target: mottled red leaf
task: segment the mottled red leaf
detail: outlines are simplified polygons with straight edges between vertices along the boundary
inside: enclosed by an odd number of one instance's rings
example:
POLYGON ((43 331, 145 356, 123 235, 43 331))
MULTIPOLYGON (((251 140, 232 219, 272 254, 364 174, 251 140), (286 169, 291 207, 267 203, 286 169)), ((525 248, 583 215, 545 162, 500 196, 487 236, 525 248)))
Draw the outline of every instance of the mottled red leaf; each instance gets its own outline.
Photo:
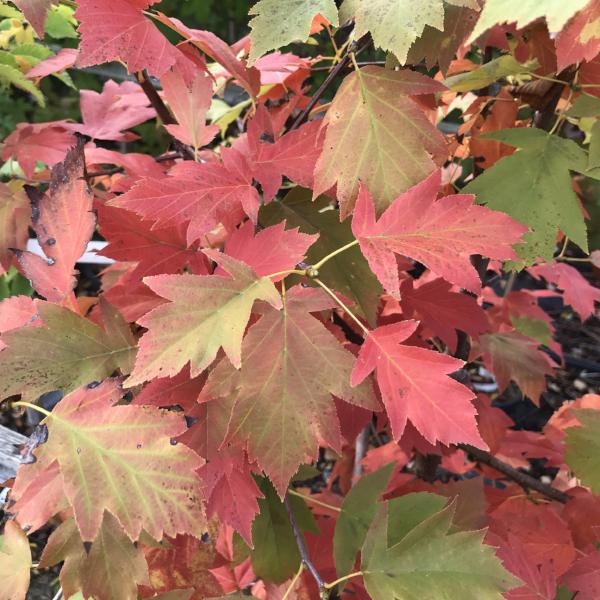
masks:
POLYGON ((559 288, 563 290, 563 296, 565 303, 571 305, 579 314, 583 320, 595 314, 595 303, 600 301, 600 289, 593 286, 587 281, 575 267, 564 263, 555 263, 537 265, 528 271, 536 277, 543 277, 545 280, 554 284, 559 288))
POLYGON ((204 236, 221 222, 230 228, 241 222, 244 212, 256 222, 260 200, 257 190, 252 184, 252 174, 245 158, 236 149, 222 149, 222 162, 213 161, 201 164, 188 161, 173 168, 170 173, 170 177, 159 179, 142 179, 127 193, 113 200, 109 204, 132 210, 148 220, 157 221, 157 226, 166 227, 188 222, 187 239, 188 245, 204 236))
MULTIPOLYGON (((301 233, 298 228, 290 229, 285 229, 285 221, 254 233, 254 225, 250 222, 246 222, 227 240, 224 252, 230 256, 246 263, 261 277, 295 268, 296 264, 304 260, 308 248, 317 240, 318 236, 301 233)), ((274 282, 282 279, 285 273, 277 277, 273 277, 274 282)), ((224 273, 222 268, 218 267, 215 273, 220 274, 224 273)))
POLYGON ((447 376, 463 367, 463 361, 426 349, 401 344, 414 333, 418 326, 418 321, 405 321, 380 327, 370 332, 362 346, 352 374, 351 385, 357 385, 375 370, 379 386, 395 439, 400 440, 409 420, 432 445, 439 442, 447 445, 460 442, 468 443, 481 448, 488 448, 478 432, 475 418, 476 412, 471 400, 475 396, 470 390, 447 376))
POLYGON ((448 281, 476 293, 481 290, 481 282, 469 259, 472 254, 479 254, 501 260, 518 258, 511 245, 519 241, 526 228, 507 215, 474 204, 474 195, 449 196, 436 200, 436 196, 441 184, 440 172, 438 171, 397 198, 376 222, 374 199, 363 185, 360 190, 352 223, 352 229, 371 268, 388 291, 394 295, 399 295, 399 281, 395 254, 405 255, 421 262, 448 281))
POLYGON ((82 139, 77 146, 69 151, 64 161, 53 168, 49 190, 43 195, 31 187, 29 192, 32 209, 32 224, 47 259, 29 252, 18 252, 18 259, 26 275, 31 281, 36 291, 50 301, 61 303, 76 285, 76 277, 75 264, 84 252, 93 233, 96 222, 92 209, 93 196, 84 178, 85 165, 82 139))
POLYGON ((475 337, 490 329, 482 308, 472 296, 452 291, 452 285, 446 281, 440 278, 415 286, 411 278, 402 281, 400 287, 401 306, 406 319, 416 318, 420 320, 432 333, 440 338, 452 351, 456 351, 457 339, 456 329, 475 337))
POLYGON ((83 67, 119 60, 125 62, 130 73, 147 69, 150 74, 160 76, 174 64, 180 55, 179 51, 175 48, 142 11, 157 0, 80 0, 75 15, 80 22, 79 31, 81 35, 80 52, 76 66, 83 67))
POLYGON ((149 101, 139 85, 130 81, 125 81, 119 84, 109 79, 104 85, 101 93, 90 90, 80 90, 80 103, 83 125, 77 126, 76 130, 83 134, 96 139, 120 141, 129 141, 138 138, 133 134, 123 132, 156 116, 155 109, 149 106, 149 101))

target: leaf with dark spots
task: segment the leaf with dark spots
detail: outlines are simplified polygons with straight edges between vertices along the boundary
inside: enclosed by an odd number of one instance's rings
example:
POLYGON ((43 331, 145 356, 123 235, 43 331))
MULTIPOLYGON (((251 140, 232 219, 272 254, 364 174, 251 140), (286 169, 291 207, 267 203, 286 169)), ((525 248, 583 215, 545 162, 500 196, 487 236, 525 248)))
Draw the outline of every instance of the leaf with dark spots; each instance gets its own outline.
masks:
POLYGON ((77 145, 69 151, 63 163, 59 163, 53 168, 50 188, 45 195, 35 188, 28 187, 27 191, 30 201, 32 213, 32 225, 47 259, 27 251, 18 254, 18 259, 26 275, 31 281, 34 288, 40 295, 53 302, 61 303, 74 288, 76 284, 74 265, 84 252, 94 230, 96 220, 92 210, 93 196, 84 178, 85 164, 83 151, 84 141, 79 139, 77 145))

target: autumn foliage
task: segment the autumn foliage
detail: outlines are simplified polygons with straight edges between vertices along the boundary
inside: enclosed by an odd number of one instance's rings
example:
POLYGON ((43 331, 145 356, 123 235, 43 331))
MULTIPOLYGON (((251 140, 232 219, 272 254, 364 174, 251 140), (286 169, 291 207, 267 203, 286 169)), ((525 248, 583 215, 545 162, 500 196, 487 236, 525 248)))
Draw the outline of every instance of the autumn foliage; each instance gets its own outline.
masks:
POLYGON ((206 598, 315 599, 598 600, 600 592, 600 396, 591 393, 562 405, 535 432, 519 429, 498 400, 507 389, 539 407, 550 377, 564 364, 563 348, 554 339, 556 324, 539 301, 552 297, 582 323, 594 316, 600 292, 592 283, 600 265, 586 189, 600 178, 600 0, 344 0, 258 0, 249 10, 250 35, 232 44, 160 12, 156 0, 80 0, 63 3, 79 45, 53 53, 41 44, 58 3, 52 0, 0 2, 0 14, 31 37, 30 49, 0 62, 0 79, 43 105, 42 80, 54 76, 69 84, 69 71, 119 60, 132 77, 104 83, 102 91, 79 89, 81 121, 22 122, 3 141, 0 192, 0 274, 20 274, 31 282, 33 295, 14 294, 0 302, 0 398, 4 411, 43 413, 15 478, 5 482, 5 528, 0 543, 0 600, 24 600, 33 569, 59 568, 63 598, 197 600, 206 598), (105 241, 99 290, 83 289, 77 265, 91 240, 105 241), (149 121, 169 135, 161 154, 147 155, 134 128, 149 121), (32 556, 30 536, 44 528, 52 529, 45 546, 32 556), (52 408, 44 403, 45 394, 60 391, 63 398, 52 408), (333 56, 314 55, 315 40, 333 56), (41 253, 27 242, 36 236, 41 253))

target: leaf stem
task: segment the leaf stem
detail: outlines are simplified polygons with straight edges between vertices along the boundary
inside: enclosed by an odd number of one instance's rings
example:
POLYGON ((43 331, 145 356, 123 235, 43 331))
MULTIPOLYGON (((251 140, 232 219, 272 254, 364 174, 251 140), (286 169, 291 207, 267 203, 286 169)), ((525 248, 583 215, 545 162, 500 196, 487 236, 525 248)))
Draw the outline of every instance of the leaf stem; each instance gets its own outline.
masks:
POLYGON ((303 494, 296 491, 292 489, 288 489, 288 494, 298 497, 315 504, 336 512, 342 512, 340 508, 317 499, 312 496, 303 494))
POLYGON ((329 254, 313 265, 313 268, 318 270, 321 267, 332 258, 350 248, 359 244, 358 240, 353 240, 353 241, 341 247, 329 254))
POLYGON ((298 570, 291 582, 289 586, 281 599, 282 600, 287 600, 287 599, 293 590, 296 584, 304 569, 304 563, 300 561, 300 565, 298 570))
POLYGON ((312 279, 337 303, 360 328, 364 332, 365 336, 369 335, 370 331, 347 306, 344 302, 337 297, 334 292, 319 279, 317 278, 312 279))
POLYGON ((304 270, 292 269, 288 269, 290 270, 286 270, 274 273, 267 275, 267 278, 271 278, 276 277, 283 275, 297 274, 298 275, 306 275, 306 273, 304 270))
POLYGON ((545 76, 539 75, 533 72, 529 74, 533 77, 533 78, 541 80, 548 81, 555 83, 556 83, 567 86, 571 84, 567 81, 560 80, 556 78, 545 76))
POLYGON ((334 581, 330 583, 325 583, 324 586, 326 589, 330 589, 345 581, 350 579, 356 577, 364 575, 363 571, 358 571, 350 574, 346 576, 339 578, 334 581))
POLYGON ((45 409, 41 407, 28 402, 23 401, 19 401, 14 403, 13 402, 12 406, 21 406, 25 407, 30 408, 45 415, 46 416, 51 416, 51 412, 50 412, 45 409))

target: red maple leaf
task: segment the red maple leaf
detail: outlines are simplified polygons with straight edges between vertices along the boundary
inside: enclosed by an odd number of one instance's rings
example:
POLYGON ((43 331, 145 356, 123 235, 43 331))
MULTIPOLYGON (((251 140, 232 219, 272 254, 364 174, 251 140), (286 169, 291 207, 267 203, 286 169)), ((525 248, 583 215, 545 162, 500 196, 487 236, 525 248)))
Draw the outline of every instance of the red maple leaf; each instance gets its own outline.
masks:
POLYGON ((580 315, 583 321, 595 313, 595 302, 600 302, 600 290, 589 283, 574 266, 563 263, 555 263, 553 264, 543 264, 533 267, 528 271, 535 277, 542 277, 547 281, 553 283, 559 288, 563 290, 563 295, 565 303, 571 305, 580 315))
POLYGON ((180 53, 142 12, 157 0, 80 0, 75 16, 80 22, 79 31, 81 35, 80 54, 77 60, 77 66, 84 67, 117 60, 125 62, 130 73, 147 69, 150 74, 159 76, 168 70, 180 57, 180 53))
POLYGON ((218 131, 218 127, 214 125, 207 126, 205 122, 206 113, 210 107, 212 96, 212 81, 209 76, 199 71, 192 80, 187 80, 179 69, 174 69, 167 72, 161 79, 165 97, 176 119, 178 124, 167 124, 166 128, 173 136, 185 144, 191 145, 195 151, 210 142, 218 131))
POLYGON ((15 0, 14 3, 23 13, 32 26, 36 33, 40 39, 44 38, 45 23, 48 11, 55 0, 15 0))
POLYGON ((433 444, 440 442, 447 445, 462 442, 483 448, 487 448, 478 431, 475 418, 476 412, 471 400, 475 396, 470 390, 447 375, 462 368, 463 361, 426 349, 401 344, 414 333, 419 325, 418 321, 405 321, 380 327, 370 332, 362 346, 352 374, 351 385, 357 385, 375 369, 379 386, 395 439, 400 440, 409 420, 428 441, 433 444))
POLYGON ((399 281, 394 254, 408 256, 423 263, 435 273, 450 282, 477 293, 481 291, 481 282, 469 259, 472 254, 479 254, 500 260, 517 259, 513 246, 527 229, 506 214, 473 204, 474 195, 454 195, 435 200, 441 183, 441 175, 438 171, 397 198, 376 222, 374 201, 365 186, 361 186, 352 223, 352 229, 372 269, 387 290, 393 295, 399 295, 399 281))
POLYGON ((149 101, 139 85, 130 81, 125 81, 119 84, 109 79, 104 85, 101 93, 90 90, 81 90, 80 95, 80 105, 83 124, 73 128, 77 131, 94 139, 121 141, 131 141, 139 137, 132 133, 123 133, 123 131, 140 124, 156 116, 155 109, 149 106, 149 101))
POLYGON ((595 28, 600 17, 600 0, 591 0, 583 10, 579 11, 559 33, 555 40, 558 70, 561 71, 569 65, 584 61, 590 61, 596 57, 600 51, 600 36, 595 28))
POLYGON ((188 245, 206 234, 221 222, 231 229, 241 221, 244 213, 256 221, 260 200, 257 190, 252 186, 252 174, 246 159, 236 150, 231 148, 222 150, 222 162, 212 161, 200 164, 188 161, 175 166, 170 172, 170 177, 159 179, 142 179, 127 193, 108 202, 112 205, 132 210, 143 217, 157 222, 157 226, 164 227, 185 223, 189 223, 187 234, 188 245))
POLYGON ((29 193, 32 206, 32 224, 47 260, 31 252, 18 252, 17 257, 25 273, 38 293, 53 302, 62 302, 74 288, 76 283, 74 265, 84 252, 94 230, 96 220, 92 210, 93 195, 84 178, 84 167, 83 140, 80 140, 77 146, 68 152, 64 162, 54 167, 50 187, 46 194, 41 194, 36 188, 30 188, 29 193))
POLYGON ((33 178, 37 161, 53 166, 64 159, 65 153, 76 142, 72 132, 74 127, 72 123, 63 120, 51 122, 31 124, 27 123, 18 123, 14 131, 4 140, 2 152, 2 159, 7 160, 12 157, 16 158, 24 173, 27 178, 33 178))
MULTIPOLYGON (((318 236, 300 233, 298 229, 285 229, 285 222, 280 223, 259 231, 254 235, 254 225, 248 221, 232 234, 225 244, 225 254, 244 262, 253 268, 256 274, 260 276, 265 276, 294 268, 296 264, 303 260, 308 249, 316 240, 318 236)), ((217 267, 215 274, 224 274, 222 267, 217 267)), ((276 281, 283 278, 284 274, 271 278, 276 281)))
POLYGON ((446 281, 440 278, 425 283, 421 285, 414 286, 413 279, 409 278, 402 281, 400 287, 401 305, 405 318, 412 319, 414 315, 449 347, 451 351, 455 351, 457 343, 457 329, 475 337, 489 329, 489 325, 484 312, 482 308, 472 296, 452 291, 452 285, 446 281))
POLYGON ((237 58, 229 45, 212 32, 203 30, 192 29, 186 26, 178 19, 169 17, 159 12, 155 18, 180 34, 190 43, 197 47, 218 63, 239 82, 246 91, 253 97, 258 94, 260 87, 260 72, 253 67, 248 68, 245 61, 237 58))
POLYGON ((181 226, 152 229, 152 222, 140 219, 135 213, 122 209, 100 204, 97 208, 101 225, 99 230, 109 244, 101 251, 103 255, 119 261, 131 262, 136 261, 137 265, 130 277, 139 281, 145 276, 179 272, 188 265, 193 273, 200 274, 209 274, 209 265, 207 257, 196 248, 188 246, 185 239, 185 229, 181 226))

